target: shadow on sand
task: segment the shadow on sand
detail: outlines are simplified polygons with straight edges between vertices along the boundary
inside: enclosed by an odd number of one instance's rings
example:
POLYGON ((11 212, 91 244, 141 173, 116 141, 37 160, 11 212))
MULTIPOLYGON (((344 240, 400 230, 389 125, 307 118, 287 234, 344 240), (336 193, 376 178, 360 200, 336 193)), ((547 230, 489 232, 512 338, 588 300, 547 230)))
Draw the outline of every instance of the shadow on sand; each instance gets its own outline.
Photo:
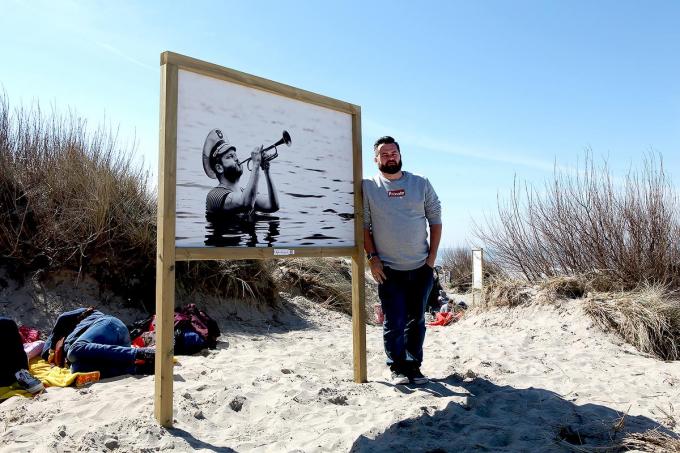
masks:
POLYGON ((421 406, 422 414, 415 418, 399 421, 373 439, 361 435, 353 444, 350 452, 427 452, 431 453, 476 451, 497 452, 538 452, 593 451, 587 449, 616 446, 627 433, 639 433, 654 429, 676 437, 673 433, 653 420, 642 416, 629 416, 603 405, 591 404, 578 405, 551 391, 535 388, 519 389, 508 386, 500 386, 481 378, 466 381, 456 374, 443 379, 435 380, 422 387, 398 386, 398 390, 405 392, 423 391, 438 396, 460 396, 464 398, 462 404, 451 401, 444 410, 436 411, 431 407, 421 406))
POLYGON ((169 433, 186 441, 190 445, 193 450, 206 450, 219 453, 236 453, 236 451, 228 447, 221 447, 213 445, 196 438, 190 433, 184 430, 177 428, 172 428, 168 429, 169 433))

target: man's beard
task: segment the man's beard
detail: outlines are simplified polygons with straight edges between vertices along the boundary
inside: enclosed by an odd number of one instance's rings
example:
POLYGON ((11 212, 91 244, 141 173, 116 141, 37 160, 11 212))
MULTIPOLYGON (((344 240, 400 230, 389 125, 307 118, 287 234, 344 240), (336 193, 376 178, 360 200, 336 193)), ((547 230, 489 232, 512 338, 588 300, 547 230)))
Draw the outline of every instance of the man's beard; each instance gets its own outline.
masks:
POLYGON ((243 172, 242 168, 240 166, 234 165, 235 166, 230 166, 225 168, 224 171, 224 177, 229 181, 233 183, 237 182, 241 176, 243 172))
POLYGON ((395 174, 401 171, 402 165, 402 161, 401 159, 395 164, 391 164, 379 165, 379 169, 382 173, 391 174, 395 174))

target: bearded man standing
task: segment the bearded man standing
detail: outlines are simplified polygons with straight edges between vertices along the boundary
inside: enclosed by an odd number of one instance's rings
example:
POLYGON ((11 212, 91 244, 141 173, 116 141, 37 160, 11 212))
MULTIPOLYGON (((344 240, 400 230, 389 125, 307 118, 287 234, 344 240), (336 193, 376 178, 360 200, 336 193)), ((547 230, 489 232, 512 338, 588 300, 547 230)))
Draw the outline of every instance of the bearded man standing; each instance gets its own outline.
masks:
POLYGON ((375 160, 379 171, 377 175, 362 182, 364 206, 364 246, 372 275, 379 284, 378 291, 385 320, 383 324, 384 346, 393 384, 424 384, 429 381, 420 370, 423 359, 423 345, 425 334, 425 322, 424 315, 428 297, 433 285, 433 272, 442 230, 440 201, 427 178, 401 170, 402 162, 399 145, 391 136, 383 136, 374 143, 375 160))

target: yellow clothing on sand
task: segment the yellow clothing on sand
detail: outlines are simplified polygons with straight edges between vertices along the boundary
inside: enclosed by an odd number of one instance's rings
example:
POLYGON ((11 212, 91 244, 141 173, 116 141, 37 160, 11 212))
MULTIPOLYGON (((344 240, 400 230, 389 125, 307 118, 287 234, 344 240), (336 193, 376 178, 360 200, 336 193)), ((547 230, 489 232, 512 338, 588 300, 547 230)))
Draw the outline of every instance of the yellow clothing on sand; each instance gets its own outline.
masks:
MULTIPOLYGON (((72 385, 80 375, 90 375, 93 373, 73 373, 67 368, 62 368, 53 366, 46 361, 40 358, 35 358, 29 364, 29 370, 31 374, 42 382, 45 386, 66 387, 72 385)), ((0 401, 16 395, 28 397, 34 396, 21 388, 17 382, 11 386, 5 387, 0 387, 0 401)))
POLYGON ((45 386, 67 387, 74 383, 78 375, 85 374, 87 373, 72 373, 69 368, 62 368, 55 366, 53 366, 43 359, 38 359, 29 365, 30 371, 33 376, 42 381, 45 386))
POLYGON ((7 399, 13 396, 23 396, 30 397, 33 395, 20 388, 16 383, 11 386, 6 386, 0 387, 0 401, 7 399))
MULTIPOLYGON (((34 358, 29 363, 29 370, 32 375, 43 383, 47 387, 51 386, 58 387, 68 387, 75 383, 76 387, 80 387, 90 383, 99 381, 100 376, 98 371, 90 372, 77 372, 73 373, 67 368, 61 368, 50 364, 41 358, 34 358)), ((0 386, 0 401, 4 400, 13 396, 19 396, 32 397, 32 394, 24 390, 16 383, 10 386, 0 386)), ((173 365, 179 364, 178 358, 173 357, 173 365)))

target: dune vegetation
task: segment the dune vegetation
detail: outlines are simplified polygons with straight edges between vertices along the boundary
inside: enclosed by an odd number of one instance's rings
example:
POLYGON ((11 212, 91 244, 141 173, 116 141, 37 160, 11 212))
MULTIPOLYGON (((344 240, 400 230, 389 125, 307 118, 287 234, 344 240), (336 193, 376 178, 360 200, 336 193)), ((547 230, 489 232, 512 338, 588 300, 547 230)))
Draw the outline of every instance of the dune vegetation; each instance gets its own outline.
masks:
POLYGON ((518 182, 506 200, 499 200, 497 215, 478 228, 478 239, 484 243, 496 263, 510 273, 531 282, 554 276, 587 275, 602 290, 632 290, 644 283, 661 285, 673 289, 680 289, 680 203, 678 195, 664 169, 662 157, 649 154, 640 166, 633 169, 621 180, 615 179, 605 163, 598 167, 587 153, 583 166, 572 172, 555 171, 553 178, 542 187, 521 186, 518 182))
MULTIPOLYGON (((45 114, 38 105, 11 109, 7 96, 0 97, 0 263, 12 277, 21 280, 29 276, 47 278, 53 273, 69 272, 74 275, 74 283, 87 276, 92 277, 106 290, 137 306, 141 305, 153 312, 155 303, 156 195, 147 172, 135 165, 132 159, 132 148, 121 146, 115 130, 104 127, 90 128, 84 120, 71 112, 65 115, 55 111, 45 114)), ((206 294, 248 299, 264 305, 275 304, 278 299, 269 265, 260 261, 206 261, 189 263, 179 262, 176 268, 178 295, 206 294)))
MULTIPOLYGON (((614 332, 641 351, 665 360, 680 360, 680 299, 677 292, 680 288, 680 205, 677 193, 665 172, 661 157, 647 156, 638 170, 632 170, 621 180, 615 180, 605 163, 598 168, 588 154, 583 167, 572 173, 555 172, 553 179, 540 189, 517 184, 506 200, 499 200, 497 215, 478 229, 478 240, 485 245, 485 255, 492 258, 483 293, 484 307, 512 307, 532 303, 551 303, 565 299, 574 299, 582 302, 585 311, 601 329, 614 332)), ((467 275, 471 266, 470 253, 460 249, 447 255, 457 268, 453 275, 467 275)))

